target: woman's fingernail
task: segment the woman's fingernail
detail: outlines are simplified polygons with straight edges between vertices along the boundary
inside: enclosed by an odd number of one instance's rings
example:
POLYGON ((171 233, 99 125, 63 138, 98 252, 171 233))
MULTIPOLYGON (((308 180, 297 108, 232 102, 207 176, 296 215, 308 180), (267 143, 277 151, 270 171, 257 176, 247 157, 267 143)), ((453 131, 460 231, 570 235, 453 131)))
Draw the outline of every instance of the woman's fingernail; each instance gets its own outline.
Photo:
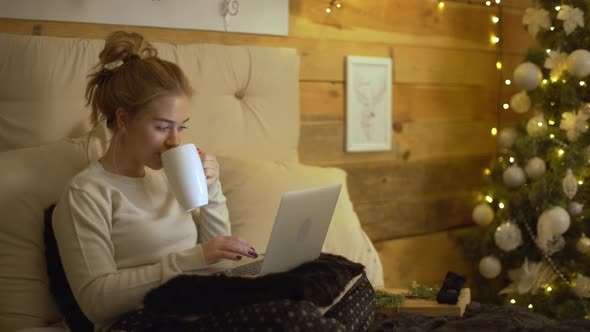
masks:
POLYGON ((255 248, 251 246, 250 250, 251 248, 251 252, 252 251, 256 252, 255 248))
POLYGON ((238 255, 237 254, 236 259, 241 260, 242 258, 242 256, 238 255))
POLYGON ((253 251, 249 251, 248 253, 255 258, 259 257, 258 256, 258 255, 257 253, 253 251))

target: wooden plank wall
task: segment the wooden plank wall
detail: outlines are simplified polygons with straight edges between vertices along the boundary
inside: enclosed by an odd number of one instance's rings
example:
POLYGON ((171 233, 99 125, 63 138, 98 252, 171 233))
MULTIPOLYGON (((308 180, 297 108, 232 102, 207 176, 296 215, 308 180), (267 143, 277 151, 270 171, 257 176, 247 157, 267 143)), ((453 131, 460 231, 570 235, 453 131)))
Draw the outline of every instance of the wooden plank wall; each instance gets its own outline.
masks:
POLYGON ((297 49, 301 57, 300 83, 301 117, 300 159, 304 164, 338 166, 348 171, 348 186, 353 203, 365 230, 375 242, 383 260, 387 287, 400 287, 412 280, 423 282, 440 282, 446 269, 467 270, 448 230, 471 224, 471 210, 483 181, 482 171, 495 153, 495 143, 489 129, 503 123, 512 123, 522 119, 499 107, 516 91, 514 86, 501 86, 501 79, 511 78, 513 69, 521 60, 524 48, 533 41, 521 25, 522 14, 532 0, 502 0, 502 9, 457 1, 447 1, 443 10, 437 9, 437 0, 344 0, 343 8, 327 14, 325 10, 328 0, 290 0, 290 31, 288 37, 76 23, 0 19, 0 32, 31 34, 35 25, 41 24, 41 34, 54 36, 104 38, 111 30, 122 29, 140 32, 150 40, 183 43, 205 42, 215 43, 292 47, 297 49), (347 55, 394 57, 393 94, 393 150, 389 152, 345 153, 345 59, 347 55), (500 46, 504 55, 502 71, 496 69, 500 46), (501 37, 501 45, 492 45, 489 38, 493 32, 501 37), (502 26, 491 23, 491 15, 500 16, 502 26), (417 265, 404 270, 405 263, 417 265), (426 255, 434 249, 438 255, 426 255), (417 254, 421 248, 428 248, 423 253, 417 254))

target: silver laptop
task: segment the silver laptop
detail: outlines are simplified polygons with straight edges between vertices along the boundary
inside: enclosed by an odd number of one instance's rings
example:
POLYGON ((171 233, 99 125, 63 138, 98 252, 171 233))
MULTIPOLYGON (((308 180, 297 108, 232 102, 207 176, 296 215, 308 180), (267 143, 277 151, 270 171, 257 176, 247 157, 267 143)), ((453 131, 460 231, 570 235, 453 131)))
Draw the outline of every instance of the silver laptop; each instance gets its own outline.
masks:
POLYGON ((340 191, 341 185, 328 186, 288 192, 283 194, 265 254, 255 261, 234 267, 218 273, 230 276, 250 276, 254 277, 277 272, 283 272, 293 268, 305 262, 312 261, 320 256, 324 241, 327 234, 340 191))

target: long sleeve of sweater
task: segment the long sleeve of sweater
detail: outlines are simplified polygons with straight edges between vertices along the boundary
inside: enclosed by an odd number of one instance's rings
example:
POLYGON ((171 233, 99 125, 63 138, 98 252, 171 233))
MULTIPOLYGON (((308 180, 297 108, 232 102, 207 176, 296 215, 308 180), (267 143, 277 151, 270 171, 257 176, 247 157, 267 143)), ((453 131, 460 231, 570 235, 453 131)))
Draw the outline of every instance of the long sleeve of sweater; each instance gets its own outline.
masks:
POLYGON ((209 203, 201 208, 198 217, 198 242, 203 243, 218 236, 225 235, 231 235, 231 228, 229 220, 229 214, 226 203, 226 199, 222 191, 222 187, 218 179, 217 181, 208 188, 209 194, 209 203))

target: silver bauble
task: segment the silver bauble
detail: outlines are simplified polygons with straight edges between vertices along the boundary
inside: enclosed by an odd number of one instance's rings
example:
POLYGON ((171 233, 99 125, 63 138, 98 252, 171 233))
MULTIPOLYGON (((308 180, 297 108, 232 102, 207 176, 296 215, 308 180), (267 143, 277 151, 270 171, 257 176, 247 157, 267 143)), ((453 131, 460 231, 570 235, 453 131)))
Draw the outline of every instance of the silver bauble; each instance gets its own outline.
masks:
POLYGON ((480 203, 473 209, 472 214, 472 218, 475 223, 481 226, 485 226, 489 224, 493 221, 494 217, 494 212, 490 205, 486 203, 480 203))
POLYGON ((524 90, 531 90, 537 87, 541 83, 542 79, 542 73, 539 67, 531 62, 524 62, 517 66, 514 72, 514 81, 518 87, 524 90))
POLYGON ((569 54, 567 61, 567 69, 570 73, 578 78, 583 78, 590 74, 590 52, 584 49, 578 49, 569 54))
POLYGON ((545 174, 546 168, 546 164, 544 160, 538 157, 535 157, 530 159, 527 163, 525 167, 525 172, 527 176, 531 179, 535 180, 541 177, 545 174))
POLYGON ((499 131, 497 138, 497 142, 500 147, 508 149, 512 147, 515 142, 517 138, 517 133, 515 129, 513 128, 505 128, 499 131))
POLYGON ((587 254, 590 253, 590 239, 584 235, 577 241, 576 246, 577 251, 583 254, 587 254))
POLYGON ((581 214, 582 214, 583 208, 584 205, 578 202, 573 201, 568 204, 568 210, 569 214, 573 217, 575 217, 581 214))
POLYGON ((490 255, 491 256, 486 256, 481 259, 479 265, 479 270, 480 274, 486 278, 491 279, 495 278, 501 273, 502 269, 501 263, 500 263, 499 259, 494 256, 490 255))
POLYGON ((516 188, 522 186, 526 181, 525 173, 520 167, 516 165, 512 165, 505 170, 503 174, 503 181, 506 186, 510 188, 516 188))
POLYGON ((511 222, 504 222, 499 226, 498 226, 494 235, 494 239, 497 246, 504 251, 508 252, 513 250, 520 246, 523 242, 522 238, 522 234, 520 228, 515 224, 511 222))

